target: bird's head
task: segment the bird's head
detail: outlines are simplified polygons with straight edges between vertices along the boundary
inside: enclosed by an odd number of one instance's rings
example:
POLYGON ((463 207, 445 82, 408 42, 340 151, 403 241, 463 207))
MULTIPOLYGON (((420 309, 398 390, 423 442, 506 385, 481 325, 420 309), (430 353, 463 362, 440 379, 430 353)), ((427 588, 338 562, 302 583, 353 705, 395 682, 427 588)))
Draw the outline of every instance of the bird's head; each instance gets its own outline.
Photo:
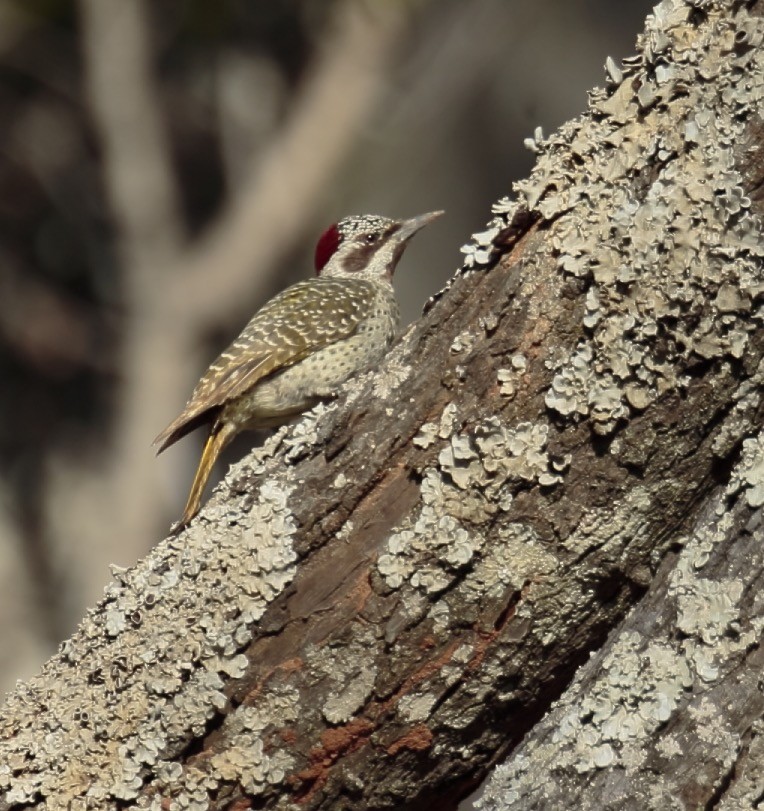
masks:
POLYGON ((317 275, 324 277, 341 278, 364 278, 390 281, 409 239, 422 228, 445 212, 437 211, 404 220, 395 220, 375 215, 351 216, 343 219, 326 230, 318 240, 315 251, 315 266, 317 275))

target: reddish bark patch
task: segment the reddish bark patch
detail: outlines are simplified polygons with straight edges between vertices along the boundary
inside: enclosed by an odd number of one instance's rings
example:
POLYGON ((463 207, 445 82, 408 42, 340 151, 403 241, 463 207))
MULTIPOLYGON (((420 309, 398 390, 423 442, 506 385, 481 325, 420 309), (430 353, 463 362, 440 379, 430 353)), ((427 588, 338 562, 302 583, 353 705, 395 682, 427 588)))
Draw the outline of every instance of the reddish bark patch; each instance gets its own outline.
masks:
POLYGON ((373 593, 371 584, 369 571, 365 570, 361 574, 356 584, 348 596, 350 600, 354 603, 357 613, 361 613, 365 607, 369 597, 373 593))
POLYGON ((424 724, 419 724, 411 729, 401 737, 389 745, 386 750, 389 755, 393 756, 402 749, 407 749, 415 751, 420 751, 428 749, 431 745, 434 737, 430 729, 424 724))
POLYGON ((309 755, 312 765, 293 776, 289 782, 300 782, 306 785, 302 794, 295 799, 298 803, 303 804, 309 801, 312 797, 326 782, 329 776, 331 769, 340 758, 357 750, 366 744, 371 733, 376 726, 366 719, 355 719, 344 726, 325 730, 321 736, 321 746, 314 748, 309 755))
POLYGON ((311 752, 311 760, 319 759, 323 760, 327 755, 334 759, 356 749, 365 743, 374 726, 371 722, 365 719, 355 719, 344 726, 325 730, 320 737, 322 746, 311 752))

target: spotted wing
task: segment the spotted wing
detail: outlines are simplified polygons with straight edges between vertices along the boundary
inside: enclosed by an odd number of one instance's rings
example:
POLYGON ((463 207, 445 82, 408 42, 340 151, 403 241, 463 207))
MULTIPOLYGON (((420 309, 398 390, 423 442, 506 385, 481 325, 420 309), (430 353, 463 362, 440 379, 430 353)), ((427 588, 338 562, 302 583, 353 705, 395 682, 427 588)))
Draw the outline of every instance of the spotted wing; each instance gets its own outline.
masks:
POLYGON ((240 335, 211 365, 194 390, 184 410, 154 441, 160 452, 209 418, 209 412, 242 395, 267 376, 296 363, 317 350, 353 335, 367 308, 372 291, 371 285, 360 279, 351 282, 320 278, 295 284, 273 298, 255 315, 240 335))

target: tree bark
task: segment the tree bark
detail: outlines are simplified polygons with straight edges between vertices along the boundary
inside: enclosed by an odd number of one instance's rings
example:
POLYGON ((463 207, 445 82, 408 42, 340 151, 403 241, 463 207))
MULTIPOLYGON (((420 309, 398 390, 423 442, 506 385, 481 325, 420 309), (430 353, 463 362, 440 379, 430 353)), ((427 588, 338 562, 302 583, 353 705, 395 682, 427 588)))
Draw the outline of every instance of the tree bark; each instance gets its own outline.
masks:
POLYGON ((592 93, 589 112, 535 147, 540 157, 530 178, 494 207, 495 219, 468 247, 466 266, 376 372, 350 384, 338 402, 315 410, 236 465, 192 527, 162 543, 136 567, 117 574, 105 597, 38 677, 18 687, 0 717, 0 808, 307 809, 453 808, 501 759, 485 800, 487 807, 699 807, 761 798, 760 659, 762 550, 759 511, 764 499, 761 297, 764 287, 759 229, 764 175, 761 105, 764 94, 762 3, 664 0, 648 20, 637 59, 609 68, 609 87, 592 93), (724 747, 708 743, 721 716, 724 747), (601 652, 573 676, 611 634, 601 652))
MULTIPOLYGON (((727 486, 721 486, 699 511, 680 547, 666 556, 649 591, 602 648, 580 671, 552 711, 533 729, 509 761, 496 769, 484 790, 483 810, 565 808, 573 801, 578 807, 604 809, 755 808, 764 788, 764 752, 761 741, 761 721, 764 710, 761 675, 764 670, 764 652, 761 646, 764 559, 759 498, 734 475, 727 486)), ((739 470, 748 471, 760 461, 761 439, 745 440, 739 470)))

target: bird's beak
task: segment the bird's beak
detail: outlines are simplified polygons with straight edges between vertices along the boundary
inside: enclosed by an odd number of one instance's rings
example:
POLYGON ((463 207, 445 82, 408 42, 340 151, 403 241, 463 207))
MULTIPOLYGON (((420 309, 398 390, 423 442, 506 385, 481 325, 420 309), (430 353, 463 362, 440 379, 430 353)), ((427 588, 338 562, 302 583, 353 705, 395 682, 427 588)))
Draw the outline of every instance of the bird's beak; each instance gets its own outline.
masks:
POLYGON ((402 222, 395 236, 397 241, 401 243, 405 242, 425 226, 432 222, 444 214, 444 211, 436 211, 417 216, 402 222))

